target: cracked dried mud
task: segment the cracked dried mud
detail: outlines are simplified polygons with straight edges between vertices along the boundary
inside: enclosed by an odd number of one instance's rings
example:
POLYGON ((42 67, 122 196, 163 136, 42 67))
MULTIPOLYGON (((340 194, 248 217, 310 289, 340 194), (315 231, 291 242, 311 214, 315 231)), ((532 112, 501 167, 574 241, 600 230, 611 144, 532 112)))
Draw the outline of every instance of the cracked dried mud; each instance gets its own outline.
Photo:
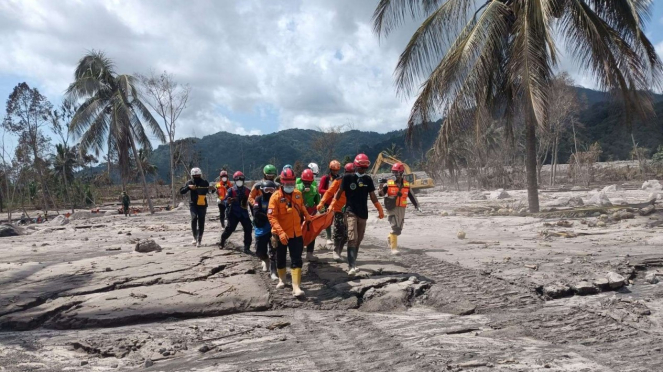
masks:
POLYGON ((0 371, 98 371, 131 370, 168 371, 571 371, 663 371, 663 283, 663 259, 660 211, 640 217, 637 210, 647 199, 648 191, 627 189, 606 193, 611 200, 625 203, 608 208, 564 206, 570 197, 591 198, 588 191, 541 192, 542 206, 556 209, 530 216, 516 215, 526 196, 524 191, 509 190, 510 200, 482 200, 473 192, 446 192, 434 190, 418 195, 425 212, 408 211, 398 256, 392 256, 386 247, 389 224, 369 217, 366 240, 359 253, 360 275, 348 278, 345 265, 334 262, 330 251, 321 246, 327 238, 319 238, 316 252, 320 261, 304 263, 302 286, 307 298, 293 299, 289 286, 278 291, 255 257, 240 253, 241 229, 231 237, 231 248, 217 249, 220 225, 210 212, 202 248, 192 246, 186 209, 127 218, 110 213, 72 220, 64 226, 44 224, 28 228, 23 236, 0 238, 0 371), (134 252, 135 242, 152 238, 163 250, 146 253, 134 252), (458 239, 457 232, 465 231, 466 239, 458 239))

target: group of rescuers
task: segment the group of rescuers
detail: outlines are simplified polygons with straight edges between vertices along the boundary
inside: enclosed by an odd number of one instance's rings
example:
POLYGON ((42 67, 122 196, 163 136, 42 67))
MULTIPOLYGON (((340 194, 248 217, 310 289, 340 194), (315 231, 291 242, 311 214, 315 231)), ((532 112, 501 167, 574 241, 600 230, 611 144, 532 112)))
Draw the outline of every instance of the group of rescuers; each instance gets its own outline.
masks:
MULTIPOLYGON (((235 172, 230 183, 227 170, 221 171, 218 182, 212 185, 202 177, 202 171, 198 168, 191 169, 192 178, 180 190, 181 194, 190 193, 191 228, 194 239, 192 244, 200 247, 204 231, 208 193, 216 193, 223 232, 219 243, 221 250, 240 223, 244 232, 244 252, 251 255, 252 233, 254 226, 256 255, 262 262, 262 271, 271 271, 271 279, 278 282, 276 288, 284 288, 286 276, 286 253, 290 253, 293 296, 298 297, 304 296, 301 285, 304 246, 302 224, 318 212, 333 211, 333 242, 329 239, 332 235, 331 226, 326 229, 327 245, 334 244, 333 259, 337 262, 343 262, 341 255, 344 246, 347 242, 348 274, 352 276, 360 272, 356 265, 359 248, 364 236, 368 215, 368 197, 378 211, 379 220, 386 216, 375 192, 374 181, 367 172, 371 160, 364 154, 358 154, 352 163, 346 164, 344 168, 345 175, 341 175, 341 165, 337 160, 330 161, 328 173, 321 178, 319 187, 315 179, 319 172, 318 164, 310 163, 298 179, 291 165, 284 166, 279 176, 274 165, 266 165, 263 170, 264 178, 249 188, 245 185, 245 175, 239 171, 235 172)), ((378 195, 383 196, 391 231, 388 238, 388 244, 393 254, 397 254, 398 238, 402 230, 408 198, 419 212, 418 203, 404 175, 405 166, 398 162, 392 166, 393 179, 379 179, 378 195)), ((318 260, 313 254, 315 239, 306 248, 306 261, 318 260)))

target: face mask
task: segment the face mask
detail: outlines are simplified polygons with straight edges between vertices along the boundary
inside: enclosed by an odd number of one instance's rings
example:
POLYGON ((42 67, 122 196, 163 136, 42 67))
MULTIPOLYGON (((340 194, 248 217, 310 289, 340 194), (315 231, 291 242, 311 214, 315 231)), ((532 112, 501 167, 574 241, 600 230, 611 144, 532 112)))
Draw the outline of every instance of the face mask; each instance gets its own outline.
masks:
POLYGON ((236 186, 238 187, 242 187, 244 185, 244 181, 240 180, 236 181, 236 186))
POLYGON ((357 172, 355 172, 355 175, 360 178, 364 176, 365 176, 365 174, 361 174, 357 172))
POLYGON ((223 177, 220 179, 224 182, 227 182, 228 178, 227 177, 223 177))
POLYGON ((285 193, 290 194, 294 192, 295 188, 295 186, 284 186, 283 189, 285 193))

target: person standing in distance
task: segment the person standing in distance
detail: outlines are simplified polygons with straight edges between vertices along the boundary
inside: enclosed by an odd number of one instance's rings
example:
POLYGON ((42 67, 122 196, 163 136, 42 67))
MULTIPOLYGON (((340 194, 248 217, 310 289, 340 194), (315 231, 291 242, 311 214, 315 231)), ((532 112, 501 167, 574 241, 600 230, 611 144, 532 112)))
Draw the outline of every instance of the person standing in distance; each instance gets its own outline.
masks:
POLYGON ((375 194, 375 186, 371 176, 365 173, 370 165, 370 161, 366 154, 359 154, 354 158, 355 173, 345 175, 331 205, 331 209, 335 210, 335 203, 338 203, 341 196, 344 192, 346 197, 346 217, 348 233, 348 244, 347 251, 349 268, 348 275, 355 275, 359 271, 356 266, 359 248, 364 236, 368 214, 367 200, 369 196, 378 212, 378 219, 384 219, 384 211, 375 194))
POLYGON ((404 179, 405 166, 401 163, 397 163, 392 166, 392 170, 395 180, 380 180, 379 191, 379 196, 384 196, 384 204, 387 211, 387 217, 392 230, 388 237, 388 242, 392 254, 398 254, 398 237, 401 233, 403 227, 408 197, 416 209, 420 212, 419 204, 411 191, 409 182, 404 179))
POLYGON ((180 193, 183 194, 190 192, 190 203, 191 228, 194 239, 192 243, 198 247, 201 246, 205 223, 206 213, 208 205, 207 200, 207 194, 213 191, 214 188, 210 186, 208 181, 202 178, 202 172, 200 168, 196 167, 190 171, 192 179, 188 181, 186 185, 180 189, 180 193))
POLYGON ((225 198, 227 194, 227 190, 233 186, 228 179, 228 172, 224 170, 220 172, 219 180, 215 186, 217 194, 217 204, 219 209, 221 226, 225 229, 226 210, 226 206, 224 202, 225 198))

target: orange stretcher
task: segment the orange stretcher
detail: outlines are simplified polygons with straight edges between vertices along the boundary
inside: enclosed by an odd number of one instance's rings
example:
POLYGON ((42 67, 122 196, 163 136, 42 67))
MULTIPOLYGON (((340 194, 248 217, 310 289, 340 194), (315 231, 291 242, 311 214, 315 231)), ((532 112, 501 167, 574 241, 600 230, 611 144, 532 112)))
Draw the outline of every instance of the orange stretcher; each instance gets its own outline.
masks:
POLYGON ((334 212, 330 209, 325 213, 316 215, 311 217, 311 221, 302 223, 302 231, 304 243, 304 246, 306 246, 315 240, 316 238, 323 230, 332 225, 334 216, 334 212))

